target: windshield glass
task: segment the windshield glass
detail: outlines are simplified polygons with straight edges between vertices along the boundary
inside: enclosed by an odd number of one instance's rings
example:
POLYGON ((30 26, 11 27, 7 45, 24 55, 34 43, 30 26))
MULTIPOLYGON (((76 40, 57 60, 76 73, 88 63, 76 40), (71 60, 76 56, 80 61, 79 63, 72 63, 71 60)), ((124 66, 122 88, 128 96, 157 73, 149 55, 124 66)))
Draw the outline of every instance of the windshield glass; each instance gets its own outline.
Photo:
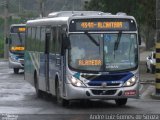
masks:
POLYGON ((102 34, 93 34, 87 33, 89 34, 72 34, 69 36, 71 47, 69 51, 69 66, 73 68, 78 70, 91 71, 117 71, 131 69, 136 67, 138 63, 138 47, 136 39, 136 34, 126 34, 122 33, 110 34, 106 33, 102 34))
POLYGON ((11 45, 24 45, 25 38, 25 34, 23 33, 15 33, 10 35, 11 39, 11 45))
POLYGON ((104 52, 105 68, 107 71, 120 70, 130 69, 136 67, 138 63, 138 45, 136 39, 136 34, 120 34, 122 35, 114 34, 104 34, 104 52))
POLYGON ((22 52, 22 51, 25 51, 23 49, 24 48, 24 42, 25 42, 25 33, 12 33, 12 34, 10 34, 10 43, 9 46, 10 46, 10 49, 13 52, 17 51, 17 52, 22 52), (16 48, 15 47, 19 47, 18 49, 16 48), (23 47, 23 48, 20 48, 20 47, 23 47), (14 47, 14 48, 13 48, 14 47), (12 48, 13 48, 13 49, 12 48))
POLYGON ((102 54, 100 49, 100 45, 95 44, 96 41, 96 43, 100 43, 100 41, 101 37, 97 34, 93 34, 90 36, 89 36, 86 34, 72 34, 71 36, 70 34, 70 38, 71 48, 69 54, 69 65, 73 68, 80 70, 84 70, 101 71, 102 69, 102 65, 103 61, 102 54), (93 38, 94 38, 94 42, 90 39, 93 38))

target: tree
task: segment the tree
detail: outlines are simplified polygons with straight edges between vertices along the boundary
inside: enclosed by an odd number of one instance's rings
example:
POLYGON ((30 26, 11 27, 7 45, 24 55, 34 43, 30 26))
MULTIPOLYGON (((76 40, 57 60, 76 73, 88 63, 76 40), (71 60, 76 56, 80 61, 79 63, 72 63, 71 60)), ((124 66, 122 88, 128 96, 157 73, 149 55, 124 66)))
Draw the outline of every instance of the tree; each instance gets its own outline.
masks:
POLYGON ((146 48, 147 50, 154 45, 154 41, 153 41, 155 29, 155 9, 156 1, 154 0, 92 0, 85 5, 86 10, 93 10, 113 13, 114 14, 118 12, 124 12, 135 17, 138 23, 139 27, 141 31, 141 34, 145 40, 146 44, 146 48))

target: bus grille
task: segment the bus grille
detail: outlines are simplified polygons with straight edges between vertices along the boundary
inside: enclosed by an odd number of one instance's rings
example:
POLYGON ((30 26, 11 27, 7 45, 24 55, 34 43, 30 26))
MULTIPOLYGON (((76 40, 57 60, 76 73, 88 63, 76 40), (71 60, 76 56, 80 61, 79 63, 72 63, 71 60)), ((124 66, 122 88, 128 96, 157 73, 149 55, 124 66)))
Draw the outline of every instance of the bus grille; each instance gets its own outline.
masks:
POLYGON ((91 90, 94 95, 114 95, 116 92, 116 90, 91 90))
MULTIPOLYGON (((113 87, 120 86, 121 83, 107 83, 107 85, 105 86, 109 87, 113 87)), ((94 87, 98 86, 102 86, 102 82, 97 83, 93 82, 95 83, 89 82, 88 85, 91 86, 96 86, 94 87)))

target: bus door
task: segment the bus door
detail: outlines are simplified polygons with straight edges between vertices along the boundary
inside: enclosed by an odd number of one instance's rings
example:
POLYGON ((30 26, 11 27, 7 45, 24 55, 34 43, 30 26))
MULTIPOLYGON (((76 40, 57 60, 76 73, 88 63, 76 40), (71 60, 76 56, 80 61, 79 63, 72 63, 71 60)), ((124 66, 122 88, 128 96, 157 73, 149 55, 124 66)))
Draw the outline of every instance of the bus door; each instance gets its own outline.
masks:
MULTIPOLYGON (((60 27, 58 26, 54 26, 53 28, 52 26, 51 39, 50 49, 49 62, 49 78, 50 86, 49 84, 50 90, 50 92, 54 95, 56 94, 55 89, 55 84, 57 79, 55 79, 55 77, 57 74, 58 72, 58 76, 61 77, 61 56, 60 52, 61 48, 61 44, 60 40, 61 42, 60 33, 60 27)), ((61 78, 60 79, 61 81, 61 78)))
POLYGON ((49 89, 49 50, 50 46, 51 34, 52 33, 48 32, 46 33, 45 44, 45 77, 46 87, 46 91, 49 91, 50 87, 49 89))

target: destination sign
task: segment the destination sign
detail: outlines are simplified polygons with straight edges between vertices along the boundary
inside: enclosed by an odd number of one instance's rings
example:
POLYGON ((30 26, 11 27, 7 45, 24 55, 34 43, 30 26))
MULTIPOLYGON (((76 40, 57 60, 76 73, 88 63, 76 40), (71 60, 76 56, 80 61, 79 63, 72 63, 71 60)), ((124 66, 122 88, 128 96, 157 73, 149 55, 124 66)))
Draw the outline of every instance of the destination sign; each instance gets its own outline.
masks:
POLYGON ((23 27, 19 26, 15 26, 11 27, 11 33, 19 33, 17 32, 21 33, 24 33, 26 30, 26 28, 22 26, 23 27))
POLYGON ((102 65, 102 61, 97 59, 98 60, 78 60, 78 65, 81 66, 97 66, 102 65))
POLYGON ((118 22, 80 22, 76 23, 76 28, 80 30, 86 29, 90 30, 88 29, 109 29, 107 30, 112 29, 120 29, 129 30, 129 26, 128 22, 122 22, 116 21, 118 22))
POLYGON ((100 19, 76 19, 71 21, 70 25, 70 29, 68 29, 72 32, 77 31, 113 31, 120 30, 127 31, 136 30, 136 26, 134 21, 133 20, 125 19, 102 19, 98 18, 100 19))
POLYGON ((12 51, 22 51, 26 48, 23 47, 20 47, 16 46, 15 48, 14 46, 9 49, 12 51))

